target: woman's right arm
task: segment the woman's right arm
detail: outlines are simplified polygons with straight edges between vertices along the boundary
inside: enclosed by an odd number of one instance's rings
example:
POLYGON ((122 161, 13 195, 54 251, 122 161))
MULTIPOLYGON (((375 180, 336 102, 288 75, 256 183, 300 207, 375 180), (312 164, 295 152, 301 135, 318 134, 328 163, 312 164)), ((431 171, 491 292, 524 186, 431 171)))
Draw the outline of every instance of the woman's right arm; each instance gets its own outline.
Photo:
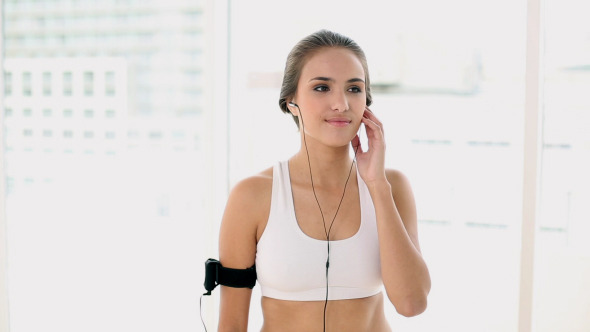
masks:
MULTIPOLYGON (((241 181, 232 190, 229 196, 221 224, 219 243, 219 255, 221 264, 225 267, 239 269, 245 269, 254 265, 256 253, 257 231, 265 217, 268 218, 268 210, 270 202, 270 194, 271 188, 268 184, 268 178, 264 176, 254 176, 241 181)), ((221 286, 219 321, 218 332, 247 332, 250 301, 252 290, 248 288, 236 288, 221 286)))

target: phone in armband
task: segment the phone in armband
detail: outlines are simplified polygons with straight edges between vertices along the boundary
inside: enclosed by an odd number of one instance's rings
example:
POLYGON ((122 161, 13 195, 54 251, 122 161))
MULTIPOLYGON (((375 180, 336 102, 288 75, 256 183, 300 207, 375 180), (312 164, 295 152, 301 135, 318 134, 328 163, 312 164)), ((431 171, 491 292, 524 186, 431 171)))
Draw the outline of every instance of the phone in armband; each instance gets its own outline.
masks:
POLYGON ((256 272, 255 265, 246 269, 236 269, 223 267, 219 261, 215 259, 209 258, 205 263, 205 278, 204 285, 207 292, 202 295, 211 295, 211 291, 213 291, 217 285, 221 285, 236 288, 249 288, 251 289, 255 286, 257 277, 256 272))

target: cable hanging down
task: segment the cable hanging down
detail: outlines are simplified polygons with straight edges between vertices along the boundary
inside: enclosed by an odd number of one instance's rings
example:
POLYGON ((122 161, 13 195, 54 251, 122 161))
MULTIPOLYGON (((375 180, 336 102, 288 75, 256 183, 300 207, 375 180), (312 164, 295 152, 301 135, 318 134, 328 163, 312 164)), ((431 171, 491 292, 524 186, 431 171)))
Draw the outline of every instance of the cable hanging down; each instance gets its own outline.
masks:
POLYGON ((326 237, 327 247, 326 274, 326 295, 323 313, 323 331, 326 332, 326 318, 327 306, 329 295, 329 276, 330 254, 330 236, 331 230, 344 198, 348 182, 349 182, 352 170, 356 162, 356 157, 360 143, 356 146, 353 160, 351 164, 345 184, 344 189, 334 216, 330 224, 329 228, 326 228, 326 224, 324 214, 318 199, 315 189, 311 167, 309 152, 307 145, 303 115, 299 106, 293 102, 289 102, 289 105, 295 107, 299 110, 299 114, 301 118, 303 134, 304 144, 305 145, 311 184, 313 193, 320 212, 326 237))

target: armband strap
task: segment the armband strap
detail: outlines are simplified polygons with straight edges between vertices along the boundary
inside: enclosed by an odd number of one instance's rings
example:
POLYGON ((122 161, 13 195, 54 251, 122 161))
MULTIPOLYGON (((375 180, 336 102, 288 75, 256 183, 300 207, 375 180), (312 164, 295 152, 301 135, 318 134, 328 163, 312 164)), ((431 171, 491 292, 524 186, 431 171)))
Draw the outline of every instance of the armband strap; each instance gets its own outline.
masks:
POLYGON ((255 285, 257 279, 255 265, 246 269, 236 269, 223 267, 219 261, 211 258, 205 262, 205 280, 204 285, 207 292, 203 295, 211 295, 211 291, 218 285, 222 285, 235 288, 248 288, 252 289, 255 285))

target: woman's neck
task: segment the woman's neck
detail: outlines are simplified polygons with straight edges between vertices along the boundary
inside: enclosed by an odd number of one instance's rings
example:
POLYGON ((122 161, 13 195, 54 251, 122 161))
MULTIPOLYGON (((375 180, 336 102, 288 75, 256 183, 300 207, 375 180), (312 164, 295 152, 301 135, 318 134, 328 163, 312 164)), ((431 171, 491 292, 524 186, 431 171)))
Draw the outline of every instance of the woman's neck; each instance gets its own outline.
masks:
POLYGON ((327 189, 341 189, 351 170, 353 159, 349 153, 349 147, 345 146, 337 148, 316 145, 312 146, 308 144, 308 148, 302 143, 301 150, 290 159, 290 165, 293 175, 306 182, 310 182, 309 174, 311 165, 311 171, 315 187, 323 187, 327 189))

